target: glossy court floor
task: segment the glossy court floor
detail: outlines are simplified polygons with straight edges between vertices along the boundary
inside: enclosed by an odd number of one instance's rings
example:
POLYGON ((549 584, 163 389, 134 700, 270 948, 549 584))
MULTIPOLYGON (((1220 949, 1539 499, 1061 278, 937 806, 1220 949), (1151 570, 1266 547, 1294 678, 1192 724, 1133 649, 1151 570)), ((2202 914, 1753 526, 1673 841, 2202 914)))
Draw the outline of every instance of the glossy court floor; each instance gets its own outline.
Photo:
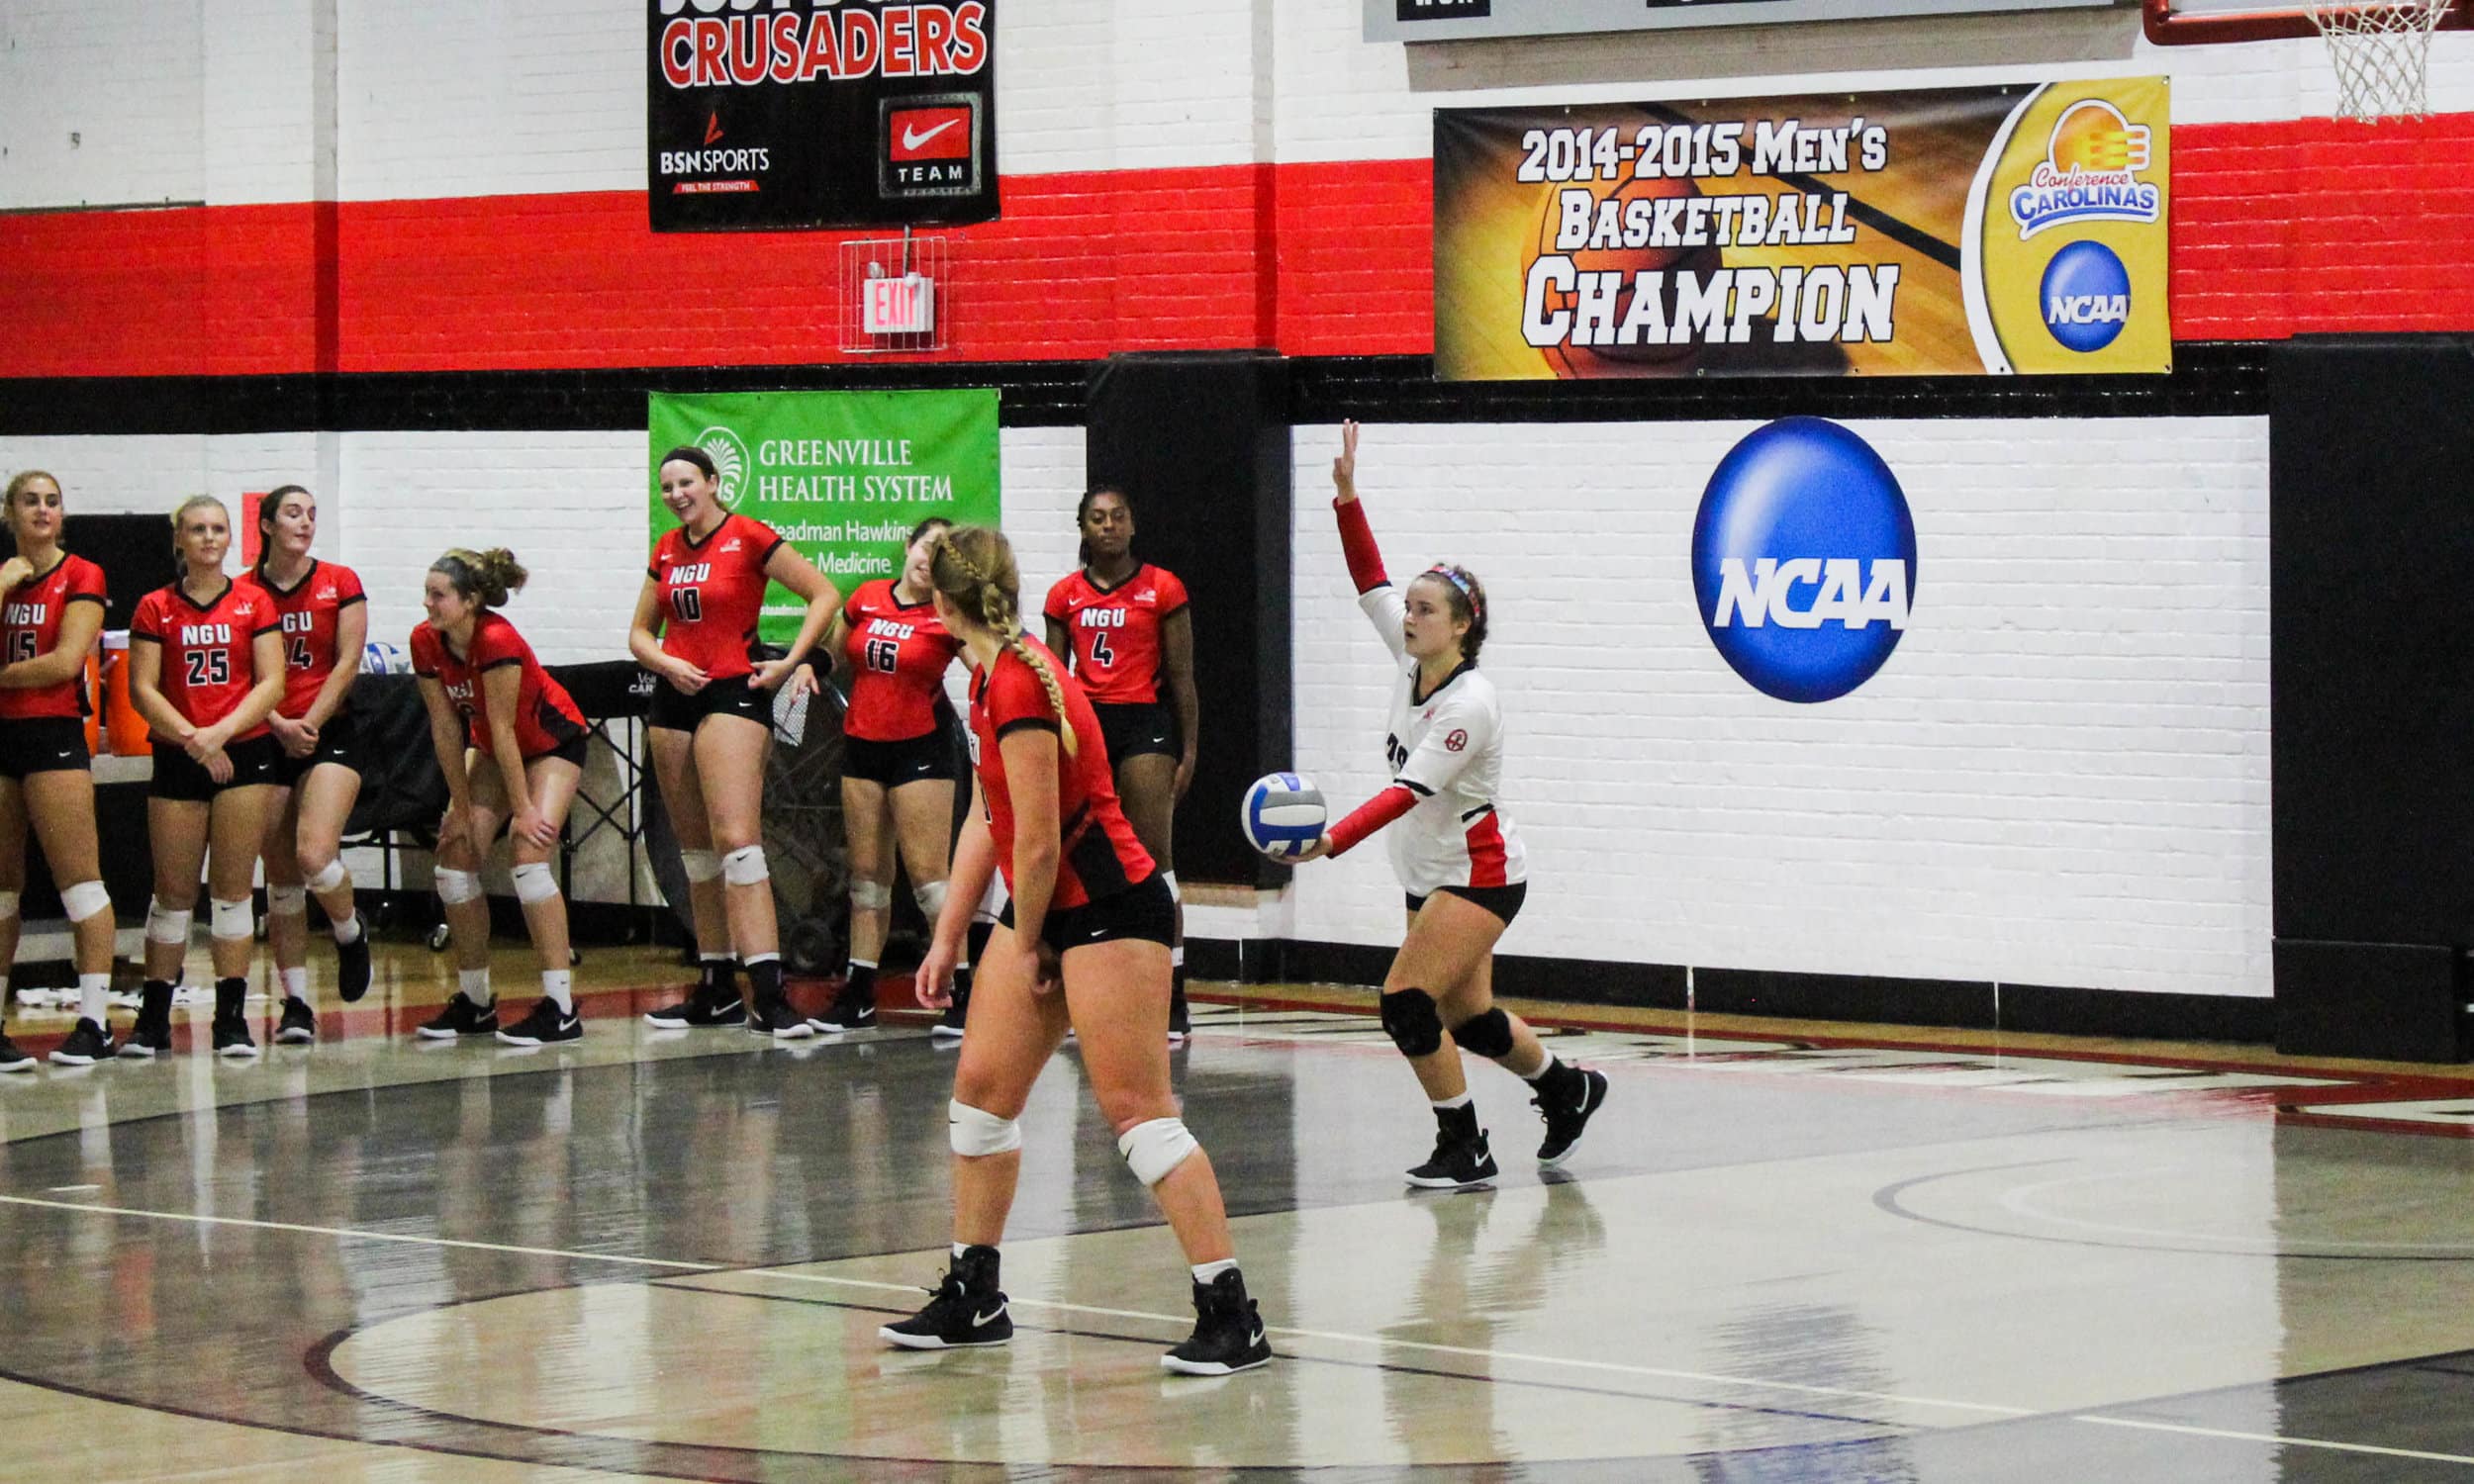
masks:
MULTIPOLYGON (((882 1349, 874 1334, 942 1270, 947 1215, 944 1108, 952 1060, 915 1021, 795 1052, 730 1031, 654 1033, 633 1018, 677 972, 647 957, 596 954, 582 1044, 538 1051, 408 1041, 444 988, 439 960, 393 950, 370 1002, 325 1020, 326 1042, 238 1066, 197 1055, 0 1080, 0 1478, 316 1480, 719 1479, 2391 1480, 2474 1476, 2474 1081, 2459 1068, 2304 1066, 2235 1049, 2128 1046, 1576 1010, 1552 1044, 1612 1076, 1612 1096, 1565 1176, 1539 1176, 1525 1089, 1487 1067, 1473 1079, 1506 1172, 1492 1191, 1412 1194, 1397 1177, 1430 1140, 1424 1106, 1355 990, 1216 986, 1176 1066, 1187 1108, 1227 1188, 1241 1256, 1283 1359, 1217 1382, 1168 1377, 1155 1359, 1191 1322, 1177 1251, 1091 1106, 1069 1048, 1035 1094, 1005 1274, 1020 1332, 1010 1348, 932 1355, 882 1349)), ((12 1022, 22 1041, 45 1047, 66 1021, 38 1011, 12 1022)))

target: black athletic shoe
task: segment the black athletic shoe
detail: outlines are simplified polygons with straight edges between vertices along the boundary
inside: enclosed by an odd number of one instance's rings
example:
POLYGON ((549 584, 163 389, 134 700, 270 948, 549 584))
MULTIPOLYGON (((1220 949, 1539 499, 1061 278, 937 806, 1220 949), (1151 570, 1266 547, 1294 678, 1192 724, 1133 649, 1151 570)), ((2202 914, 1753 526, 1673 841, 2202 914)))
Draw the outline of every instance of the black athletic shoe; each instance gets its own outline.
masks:
POLYGON ((536 1046, 579 1041, 582 1034, 580 1017, 571 1009, 562 1010, 554 999, 545 994, 520 1022, 498 1031, 497 1036, 502 1043, 520 1046, 536 1046))
POLYGON ((1441 1135, 1430 1160, 1407 1171, 1405 1178, 1410 1185, 1422 1188, 1449 1189, 1471 1189, 1491 1182, 1499 1173, 1484 1133, 1480 1130, 1473 1140, 1441 1135))
POLYGON ((1185 989, 1183 983, 1173 983, 1168 1033, 1168 1041, 1171 1046, 1184 1045, 1190 1035, 1190 1017, 1185 989))
POLYGON ((491 1035, 500 1030, 496 1004, 478 1005, 459 990, 447 1001, 440 1014, 417 1028, 416 1035, 425 1039, 447 1040, 462 1037, 491 1035))
POLYGON ((305 1000, 295 996, 286 996, 282 1003, 279 1023, 274 1039, 278 1044, 293 1045, 314 1045, 317 1038, 315 1013, 305 1000))
POLYGON ((121 1049, 121 1056, 143 1059, 169 1054, 171 1047, 170 1011, 175 989, 168 981, 151 980, 144 983, 140 995, 140 1008, 135 1024, 121 1049))
POLYGON ((931 1040, 940 1045, 958 1042, 965 1037, 970 989, 957 985, 948 1004, 931 1030, 931 1040))
POLYGON ((1004 1293, 998 1286, 998 1252, 994 1248, 972 1247, 953 1261, 926 1304, 914 1317, 879 1328, 880 1339, 904 1348, 930 1349, 1003 1345, 1011 1339, 1013 1330, 1004 1293))
POLYGON ((714 989, 704 984, 691 989, 679 1002, 647 1012, 642 1018, 646 1024, 658 1029, 670 1030, 744 1024, 748 1013, 739 994, 732 989, 714 989))
POLYGON ((759 998, 745 1010, 746 1027, 751 1033, 768 1036, 777 1041, 803 1040, 814 1034, 811 1023, 790 1004, 786 996, 777 991, 772 995, 759 998))
POLYGON ((36 1059, 19 1048, 4 1032, 0 1032, 0 1072, 30 1071, 37 1066, 36 1059))
POLYGON ((1567 1158, 1580 1138, 1590 1117, 1602 1105, 1609 1086, 1608 1079, 1601 1071, 1575 1067, 1580 1083, 1576 1101, 1554 1100, 1561 1106, 1551 1106, 1548 1094, 1543 1090, 1531 1100, 1545 1119, 1547 1134, 1536 1154, 1540 1167, 1556 1167, 1567 1158))
POLYGON ((113 1059, 118 1054, 118 1046, 108 1029, 93 1019, 81 1017, 60 1044, 50 1053, 49 1060, 53 1065, 84 1066, 113 1059))
POLYGON ((863 996, 853 993, 846 987, 823 1012, 808 1018, 807 1025, 818 1034, 833 1035, 872 1028, 877 1024, 878 1009, 872 989, 863 996))
POLYGON ((238 1060, 254 1058, 259 1055, 259 1049, 251 1036, 245 1016, 238 1011, 230 1013, 219 1013, 213 1018, 211 1030, 213 1052, 220 1057, 238 1060))
POLYGON ((1191 1294, 1198 1321, 1190 1338, 1163 1354, 1160 1363, 1164 1369, 1188 1375, 1223 1376, 1263 1365, 1274 1357, 1255 1302, 1248 1297, 1240 1271, 1223 1271, 1208 1284, 1194 1283, 1191 1294))
POLYGON ((338 996, 346 1003, 356 1002, 364 997, 371 983, 372 967, 367 920, 359 919, 357 936, 349 943, 336 943, 338 996))

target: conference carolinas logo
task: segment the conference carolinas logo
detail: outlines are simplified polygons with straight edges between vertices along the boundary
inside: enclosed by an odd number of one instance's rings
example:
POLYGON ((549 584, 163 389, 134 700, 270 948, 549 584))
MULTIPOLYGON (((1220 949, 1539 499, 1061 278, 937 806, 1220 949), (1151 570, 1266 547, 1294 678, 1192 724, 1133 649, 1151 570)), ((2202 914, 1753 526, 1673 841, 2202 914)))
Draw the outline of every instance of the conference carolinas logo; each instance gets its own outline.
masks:
POLYGON ((1916 580, 1917 540, 1908 505, 1896 477, 1879 454, 1852 430, 1820 417, 1792 417, 1767 424, 1745 437, 1719 462, 1698 509, 1691 539, 1691 570, 1700 616, 1718 653, 1748 684, 1776 698, 1803 704, 1831 700, 1859 688, 1887 662, 1907 626, 1916 580))
POLYGON ((693 442, 714 462, 719 502, 725 508, 733 508, 742 490, 749 457, 746 445, 735 431, 725 426, 714 425, 699 433, 693 442))
POLYGON ((2118 255, 2099 241, 2081 240, 2070 243, 2054 255, 2043 278, 2040 293, 2046 325, 2056 341, 2074 352, 2091 353, 2112 344, 2124 330, 2131 317, 2132 287, 2129 270, 2118 255))

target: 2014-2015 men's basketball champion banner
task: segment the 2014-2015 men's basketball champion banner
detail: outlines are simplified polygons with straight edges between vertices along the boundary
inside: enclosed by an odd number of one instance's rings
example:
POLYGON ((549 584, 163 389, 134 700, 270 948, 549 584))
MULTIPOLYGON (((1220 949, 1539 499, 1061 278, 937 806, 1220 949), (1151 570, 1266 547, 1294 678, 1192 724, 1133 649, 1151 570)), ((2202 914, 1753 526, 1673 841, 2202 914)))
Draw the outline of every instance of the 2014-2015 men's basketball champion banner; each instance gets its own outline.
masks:
POLYGON ((2161 374, 2172 368, 2167 263, 2170 165, 2167 79, 2151 77, 1850 95, 1436 111, 1434 147, 1436 376, 1447 381, 1707 375, 2161 374))
POLYGON ((649 0, 648 132, 650 226, 663 232, 979 223, 999 216, 996 153, 996 0, 952 0, 757 8, 736 0, 649 0))

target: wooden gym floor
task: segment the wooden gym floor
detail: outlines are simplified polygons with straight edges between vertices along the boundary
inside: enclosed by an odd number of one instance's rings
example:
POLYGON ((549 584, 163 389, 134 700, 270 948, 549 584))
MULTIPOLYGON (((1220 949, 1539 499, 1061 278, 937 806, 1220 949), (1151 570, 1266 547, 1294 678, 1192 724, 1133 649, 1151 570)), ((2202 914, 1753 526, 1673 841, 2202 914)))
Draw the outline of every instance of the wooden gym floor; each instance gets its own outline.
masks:
MULTIPOLYGON (((1540 1177, 1525 1087, 1485 1067, 1472 1080, 1506 1173, 1490 1192, 1411 1194, 1397 1178, 1430 1142, 1431 1121, 1358 990, 1207 985, 1179 1083, 1228 1193, 1242 1259, 1284 1360, 1220 1382, 1167 1377, 1155 1357, 1190 1325, 1181 1261, 1084 1092, 1070 1048, 1035 1094, 1005 1276, 1020 1333, 1009 1349, 927 1355, 880 1348, 875 1327, 914 1307, 944 1264, 949 1060, 914 1017, 840 1043, 775 1050, 736 1030, 655 1033, 636 1020, 680 975, 653 955, 596 951, 581 975, 587 1039, 542 1051, 409 1041, 452 982, 442 958, 392 945, 368 1002, 323 1015, 323 1044, 233 1066, 187 1050, 200 1014, 170 1060, 0 1078, 0 1478, 304 1480, 1478 1478, 1498 1480, 2404 1480, 2474 1477, 2474 1078, 2463 1068, 2300 1064, 2246 1051, 1545 1009, 1559 1052, 1609 1071, 1613 1093, 1565 1176, 1540 1177)), ((11 1022, 22 1044, 46 1050, 68 1020, 38 1010, 11 1022)), ((531 981, 522 952, 499 957, 502 996, 531 981)))

